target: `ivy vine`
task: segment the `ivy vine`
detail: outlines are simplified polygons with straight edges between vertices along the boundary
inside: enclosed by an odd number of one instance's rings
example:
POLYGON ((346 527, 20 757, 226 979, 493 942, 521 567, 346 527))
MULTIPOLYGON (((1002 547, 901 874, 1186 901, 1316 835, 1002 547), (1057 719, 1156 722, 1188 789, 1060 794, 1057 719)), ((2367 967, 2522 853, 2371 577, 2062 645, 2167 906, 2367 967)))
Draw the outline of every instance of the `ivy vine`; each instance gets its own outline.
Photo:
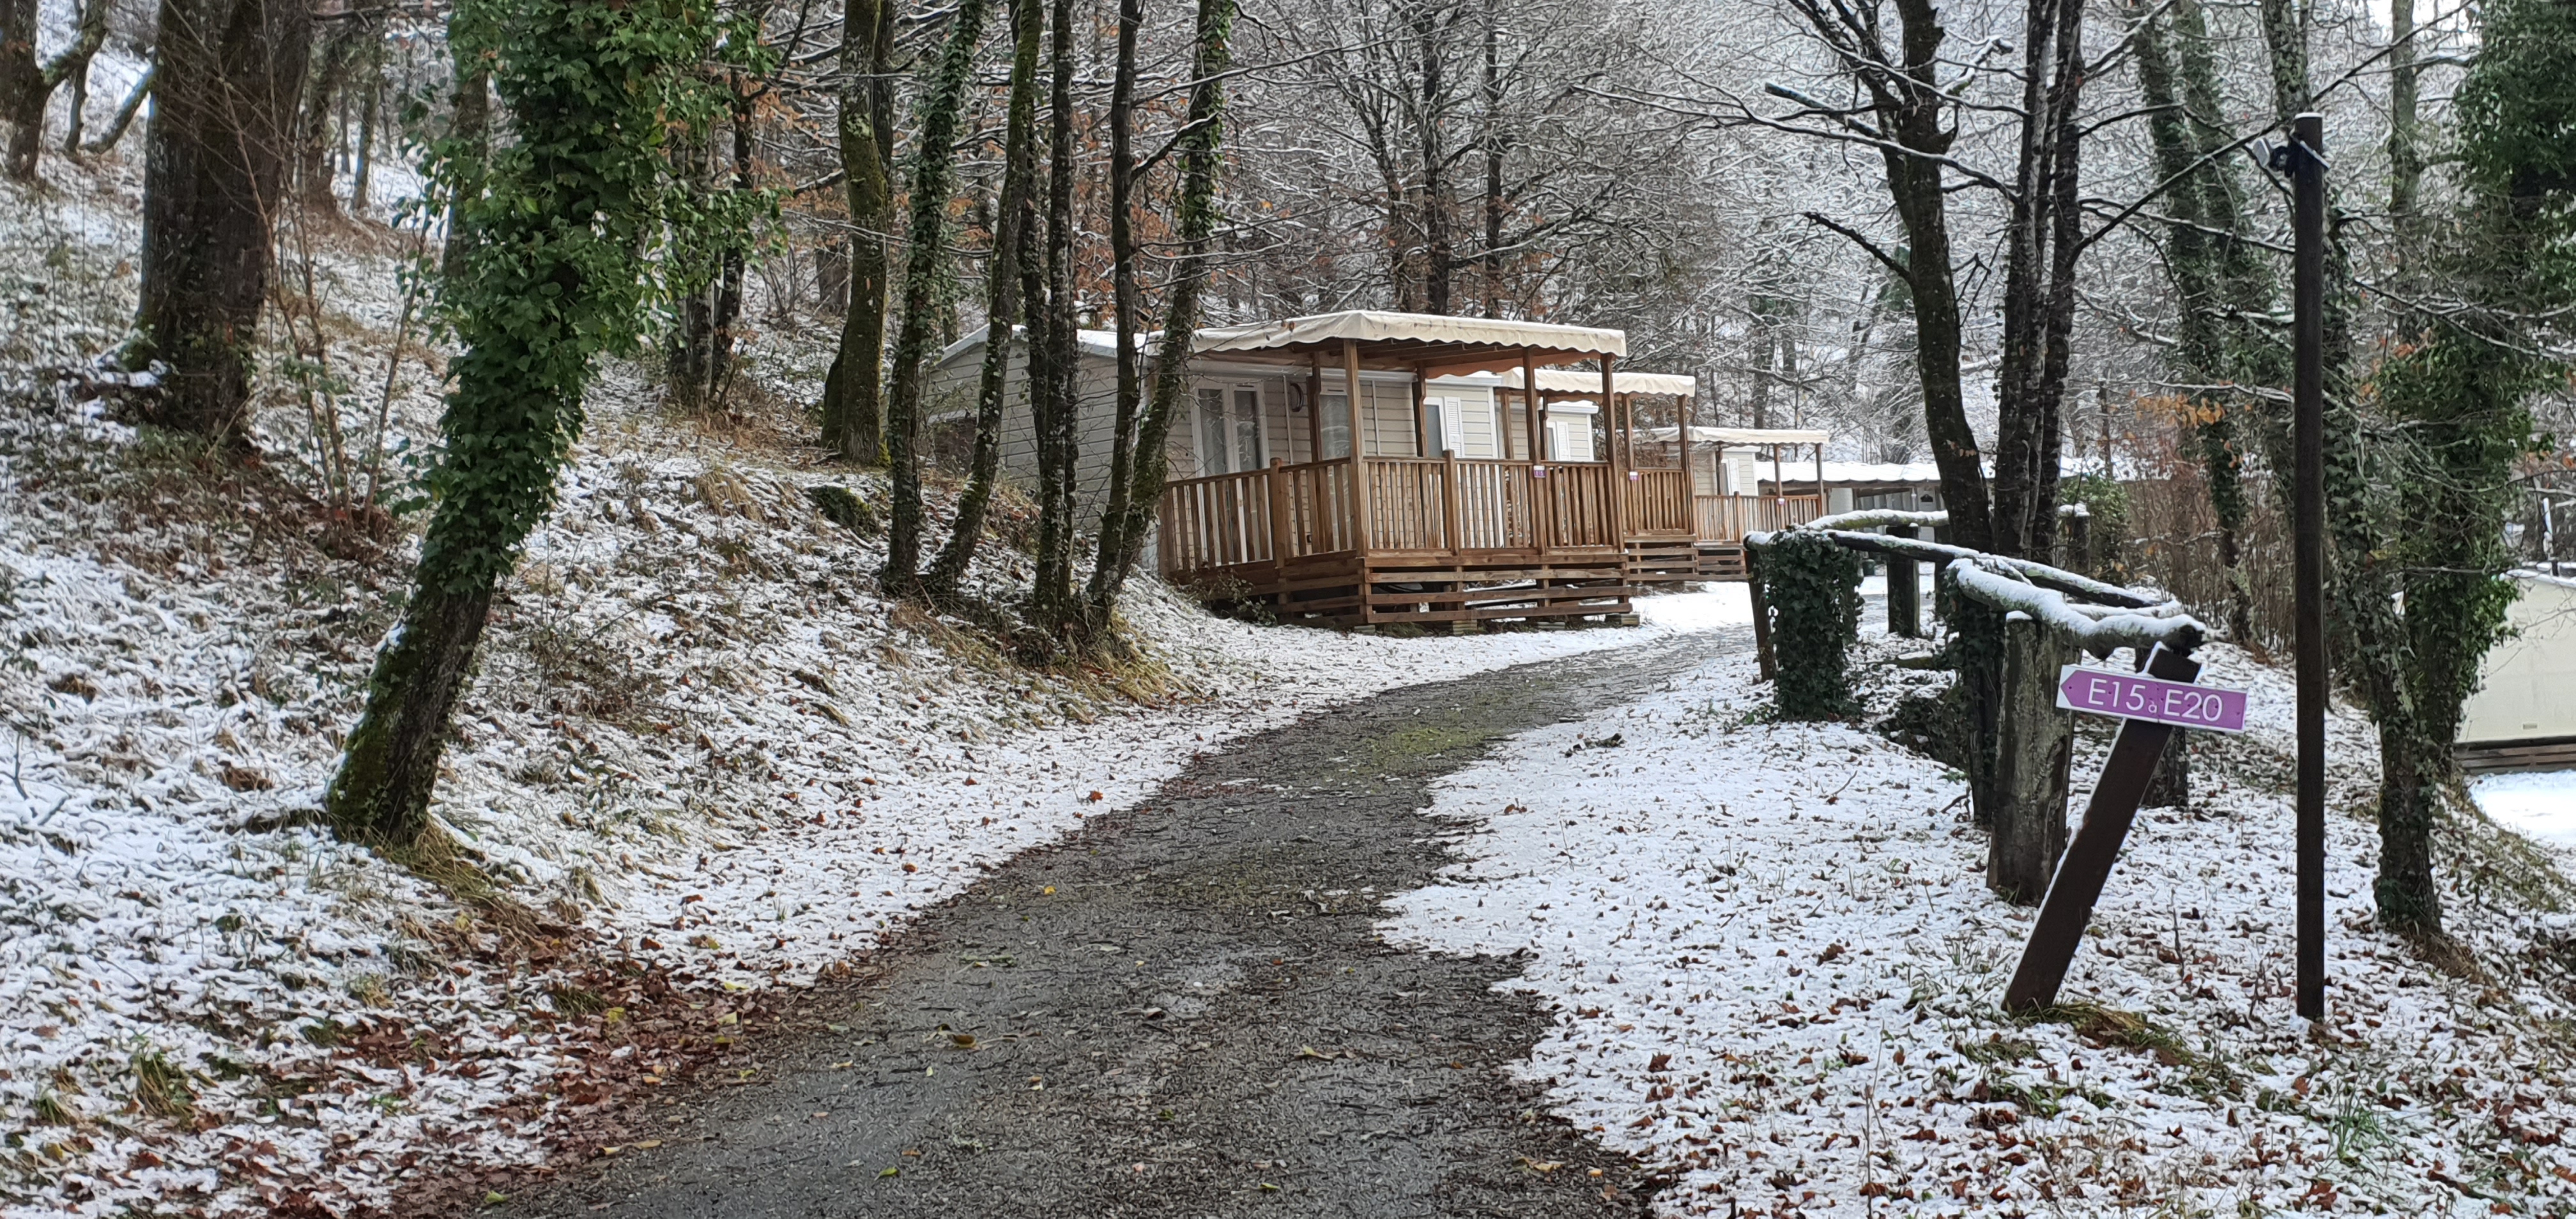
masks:
POLYGON ((1759 558, 1776 664, 1775 688, 1780 717, 1791 720, 1837 719, 1859 709, 1849 679, 1848 652, 1857 639, 1861 601, 1857 589, 1862 573, 1860 557, 1819 536, 1792 531, 1776 534, 1759 558))

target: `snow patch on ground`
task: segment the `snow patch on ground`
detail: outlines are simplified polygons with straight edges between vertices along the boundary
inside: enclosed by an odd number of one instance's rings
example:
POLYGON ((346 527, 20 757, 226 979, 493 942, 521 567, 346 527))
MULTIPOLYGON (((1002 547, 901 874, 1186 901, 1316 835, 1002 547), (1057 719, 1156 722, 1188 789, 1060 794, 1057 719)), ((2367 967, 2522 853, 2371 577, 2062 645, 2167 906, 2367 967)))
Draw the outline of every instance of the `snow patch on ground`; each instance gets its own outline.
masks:
POLYGON ((2539 841, 2563 847, 2576 847, 2576 770, 2485 775, 2471 782, 2470 791, 2479 808, 2496 822, 2539 841))
MULTIPOLYGON (((2576 1168, 2562 1142, 2576 1113, 2566 1046, 2553 1027, 2569 1014, 2557 922, 2445 860, 2451 926, 2491 969, 2539 959, 2541 967, 2471 982, 2437 971, 2370 921, 2375 829, 2357 817, 2334 817, 2329 830, 2331 1020, 2311 1035, 2292 1011, 2291 807, 2284 793, 2292 686, 2285 675, 2217 646, 2204 681, 2252 688, 2258 732, 2234 740, 2196 736, 2194 806, 2142 813, 2061 997, 2100 1006, 2091 1018, 2022 1024, 1996 1007, 2033 913, 2002 904, 1983 887, 1984 836, 1969 823, 1958 775, 1854 726, 1773 722, 1749 656, 1722 657, 1640 703, 1529 733, 1440 785, 1433 814, 1469 825, 1450 881, 1395 900, 1389 939, 1448 952, 1527 955, 1521 986, 1556 1006, 1558 1023, 1525 1066, 1562 1115, 1668 1177, 1655 1205, 1661 1215, 1963 1215, 2270 1214, 2292 1209, 2419 1215, 2567 1212, 2576 1168)), ((2369 727, 2345 712, 2331 720, 2337 808, 2367 807, 2369 727)), ((1875 706, 1943 677, 1876 666, 1907 643, 1876 636, 1858 657, 1875 706)), ((2087 732, 2075 773, 2096 771, 2106 733, 2087 732)))

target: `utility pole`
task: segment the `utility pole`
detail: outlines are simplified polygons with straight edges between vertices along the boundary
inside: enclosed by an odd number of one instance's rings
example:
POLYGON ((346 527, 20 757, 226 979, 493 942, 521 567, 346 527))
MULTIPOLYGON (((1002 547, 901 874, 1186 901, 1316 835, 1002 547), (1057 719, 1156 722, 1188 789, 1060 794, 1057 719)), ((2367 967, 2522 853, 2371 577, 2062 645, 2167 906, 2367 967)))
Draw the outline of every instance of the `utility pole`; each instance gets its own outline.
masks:
POLYGON ((2294 187, 2294 350, 2296 770, 2297 1011, 2312 1022, 2324 1017, 2325 858, 2324 757, 2328 678, 2324 623, 2325 550, 2323 508, 2323 354, 2325 161, 2320 113, 2296 115, 2288 156, 2294 187))

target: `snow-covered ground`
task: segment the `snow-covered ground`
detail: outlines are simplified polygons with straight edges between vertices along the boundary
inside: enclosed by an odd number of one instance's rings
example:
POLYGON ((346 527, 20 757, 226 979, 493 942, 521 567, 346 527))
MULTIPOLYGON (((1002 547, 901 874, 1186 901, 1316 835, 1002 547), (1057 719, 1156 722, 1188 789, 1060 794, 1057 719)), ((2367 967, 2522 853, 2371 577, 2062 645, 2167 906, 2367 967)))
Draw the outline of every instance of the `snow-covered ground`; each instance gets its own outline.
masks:
MULTIPOLYGON (((299 248, 333 379, 317 410, 273 375, 259 404, 260 466, 216 462, 57 395, 43 369, 77 364, 117 341, 132 307, 137 175, 131 159, 85 168, 48 160, 49 189, 0 194, 0 597, 0 1129, 0 1204, 13 1214, 106 1213, 149 1204, 259 1214, 305 1194, 332 1208, 373 1205, 471 1166, 531 1161, 565 1121, 613 1100, 601 1077, 652 1087, 684 1063, 626 1031, 663 1023, 714 1034, 753 991, 811 982, 1006 858, 1143 796, 1205 748, 1382 690, 1747 619, 1741 589, 1644 600, 1645 627, 1402 640, 1217 620, 1148 578, 1123 611, 1143 656, 1115 668, 1027 669, 1004 658, 987 632, 880 601, 871 586, 884 549, 821 518, 803 490, 829 481, 882 505, 882 488, 797 446, 820 338, 781 328, 763 336, 753 405, 733 420, 693 420, 662 408, 631 368, 609 368, 555 510, 507 587, 456 728, 434 810, 472 869, 395 867, 309 823, 408 567, 410 533, 371 538, 329 511, 333 420, 360 460, 383 406, 396 444, 381 465, 398 499, 434 429, 436 352, 412 347, 387 379, 403 302, 392 271, 409 238, 362 229, 299 248)), ((968 583, 998 602, 1026 582, 1027 557, 994 542, 968 583)))
MULTIPOLYGON (((2255 733, 2200 742, 2193 807, 2142 813, 2063 993, 2066 1017, 2028 1024, 2003 1016, 1998 998, 2030 928, 2032 911, 2001 904, 1983 885, 1984 846, 1955 773, 1855 726, 1771 722, 1748 657, 1721 658, 1643 702, 1530 733, 1440 786, 1434 814, 1461 822, 1463 862, 1446 884, 1398 899, 1389 938, 1445 951, 1528 955, 1522 986, 1555 1005, 1558 1024, 1525 1065, 1564 1116, 1669 1175, 1656 1207, 1663 1215, 2269 1215, 2300 1209, 2405 1215, 2570 1214, 2576 1160, 2563 1145, 2576 1104, 2568 1079, 2565 938, 2564 882, 2526 847, 2481 826, 2460 831, 2480 856, 2443 860, 2450 925, 2486 972, 2445 974, 2371 923, 2375 829, 2355 816, 2330 825, 2330 1019, 2311 1031, 2292 1011, 2291 809, 2285 795, 2291 683, 2221 647, 2204 681, 2254 689, 2255 733)), ((2369 731, 2354 715, 2332 721, 2336 807, 2367 808, 2369 731)), ((1899 647, 1879 635, 1863 643, 1874 707, 1939 676, 1877 666, 1899 647)), ((2102 734, 2089 734, 2075 767, 2082 789, 2099 764, 2102 734)))
POLYGON ((2540 841, 2563 847, 2576 847, 2576 770, 2486 775, 2471 782, 2471 794, 2483 812, 2497 822, 2540 841))

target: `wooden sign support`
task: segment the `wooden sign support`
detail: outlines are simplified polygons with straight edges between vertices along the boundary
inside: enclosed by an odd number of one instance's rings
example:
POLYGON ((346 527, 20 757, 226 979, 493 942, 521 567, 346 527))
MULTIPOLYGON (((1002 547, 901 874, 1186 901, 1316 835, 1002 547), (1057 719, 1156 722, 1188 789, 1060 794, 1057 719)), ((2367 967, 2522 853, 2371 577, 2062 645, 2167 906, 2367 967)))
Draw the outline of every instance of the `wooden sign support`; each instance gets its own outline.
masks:
MULTIPOLYGON (((2088 803, 2082 823, 2061 856, 2029 940, 2003 1000, 2006 1011, 2025 1012, 2052 1007, 2169 738, 2178 730, 2170 725, 2143 719, 2124 720, 2088 803)), ((2158 644, 2151 653, 2145 670, 2150 676, 2187 684, 2197 679, 2201 666, 2187 655, 2158 644)))

